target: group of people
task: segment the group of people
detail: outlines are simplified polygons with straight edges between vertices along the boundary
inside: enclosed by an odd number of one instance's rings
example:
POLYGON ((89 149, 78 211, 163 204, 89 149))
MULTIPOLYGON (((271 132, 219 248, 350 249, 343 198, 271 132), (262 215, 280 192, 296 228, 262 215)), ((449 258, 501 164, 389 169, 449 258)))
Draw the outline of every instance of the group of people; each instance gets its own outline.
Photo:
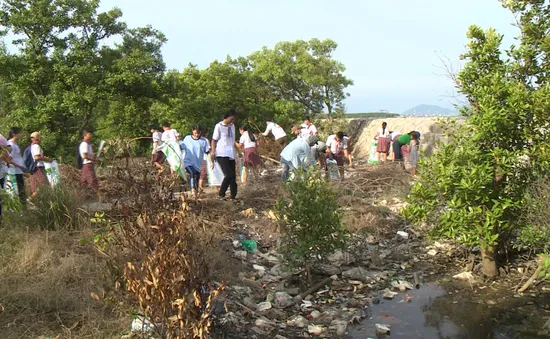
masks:
POLYGON ((391 151, 393 151, 393 161, 403 161, 404 157, 407 160, 411 167, 412 174, 416 176, 416 171, 418 164, 420 140, 420 132, 416 131, 412 131, 408 133, 403 134, 397 131, 390 131, 387 127, 387 123, 383 122, 381 127, 375 136, 377 140, 377 160, 379 164, 381 160, 385 162, 391 151))
MULTIPOLYGON (((8 184, 13 192, 17 192, 18 197, 23 207, 27 207, 27 202, 36 198, 41 187, 49 184, 47 177, 45 168, 47 163, 53 160, 45 156, 41 144, 42 138, 39 132, 32 132, 30 135, 30 145, 22 151, 20 144, 22 140, 23 132, 21 128, 17 127, 11 127, 7 138, 0 134, 0 189, 5 190, 8 184), (31 196, 27 199, 27 188, 31 196), (25 174, 28 174, 27 180, 25 174)), ((82 141, 78 148, 78 159, 77 164, 81 171, 81 187, 90 189, 100 197, 98 186, 98 182, 94 166, 95 162, 99 160, 94 154, 91 142, 93 135, 93 131, 84 131, 82 141)), ((2 204, 0 200, 0 221, 2 214, 2 204)))

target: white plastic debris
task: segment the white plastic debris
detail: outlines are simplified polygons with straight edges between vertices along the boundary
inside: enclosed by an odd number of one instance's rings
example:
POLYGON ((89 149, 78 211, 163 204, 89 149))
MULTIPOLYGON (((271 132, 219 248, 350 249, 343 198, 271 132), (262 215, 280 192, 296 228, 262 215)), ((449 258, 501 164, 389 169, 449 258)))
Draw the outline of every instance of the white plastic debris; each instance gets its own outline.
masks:
POLYGON ((240 259, 246 259, 247 255, 247 252, 245 251, 234 251, 234 257, 240 259))
POLYGON ((391 284, 393 288, 398 289, 402 292, 404 292, 407 290, 412 290, 413 288, 412 284, 406 281, 399 280, 397 281, 392 281, 391 284))
POLYGON ((397 234, 398 235, 402 237, 404 239, 408 239, 409 235, 407 232, 402 231, 398 231, 397 234))
POLYGON ((319 335, 324 332, 324 328, 322 326, 314 325, 313 324, 308 326, 308 331, 310 334, 319 335))
POLYGON ((474 276, 473 276, 472 272, 464 272, 457 274, 452 277, 459 280, 470 281, 474 280, 474 276))
POLYGON ((435 256, 437 253, 437 251, 433 249, 431 250, 430 250, 426 253, 431 256, 435 256))
POLYGON ((317 319, 321 317, 321 313, 319 311, 315 310, 313 310, 310 314, 311 318, 313 319, 317 319))
POLYGON ((258 271, 259 275, 261 276, 265 275, 266 269, 266 268, 260 265, 253 264, 253 268, 258 271))
POLYGON ((257 306, 257 310, 260 312, 266 311, 272 308, 272 304, 268 301, 260 303, 257 306))
POLYGON ((375 324, 377 333, 380 334, 389 334, 390 332, 390 325, 386 324, 375 324))
POLYGON ((287 321, 287 325, 290 326, 301 328, 303 328, 307 325, 308 321, 306 318, 300 315, 298 315, 292 319, 287 321))
POLYGON ((383 298, 386 299, 390 300, 394 298, 394 297, 399 294, 396 292, 394 292, 388 289, 385 289, 384 291, 383 298))
POLYGON ((147 318, 141 315, 137 315, 133 320, 131 324, 131 330, 134 332, 153 332, 155 329, 155 325, 147 318))

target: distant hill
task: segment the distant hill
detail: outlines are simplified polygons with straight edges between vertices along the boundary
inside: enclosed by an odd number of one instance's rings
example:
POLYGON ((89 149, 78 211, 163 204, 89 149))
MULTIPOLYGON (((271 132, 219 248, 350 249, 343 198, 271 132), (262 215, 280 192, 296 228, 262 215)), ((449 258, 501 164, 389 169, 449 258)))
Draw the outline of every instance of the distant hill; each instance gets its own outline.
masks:
POLYGON ((399 115, 398 113, 380 112, 364 112, 362 113, 346 113, 344 117, 352 119, 369 118, 383 118, 398 117, 399 115))
POLYGON ((422 104, 408 110, 403 113, 403 115, 408 116, 455 116, 459 114, 455 109, 446 108, 435 105, 422 104))

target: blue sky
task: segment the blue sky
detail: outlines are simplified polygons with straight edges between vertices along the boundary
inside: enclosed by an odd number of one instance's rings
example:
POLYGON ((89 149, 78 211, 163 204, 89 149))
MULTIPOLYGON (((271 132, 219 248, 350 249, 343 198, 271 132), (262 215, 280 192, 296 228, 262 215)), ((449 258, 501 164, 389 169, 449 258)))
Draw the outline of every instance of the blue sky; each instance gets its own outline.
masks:
POLYGON ((162 51, 168 68, 182 69, 191 62, 205 68, 213 59, 223 59, 227 56, 247 55, 265 45, 272 46, 278 41, 317 38, 330 38, 340 44, 334 56, 348 67, 346 73, 355 83, 349 90, 351 96, 346 102, 348 112, 376 111, 380 109, 401 112, 419 104, 433 104, 452 107, 454 91, 453 85, 444 74, 438 55, 446 56, 457 66, 466 41, 465 33, 469 24, 477 24, 483 27, 493 27, 505 35, 505 43, 510 44, 518 31, 510 24, 514 21, 511 13, 502 8, 498 0, 331 0, 206 0, 200 1, 178 0, 102 0, 101 9, 106 10, 115 6, 121 8, 124 14, 123 18, 131 27, 149 25, 163 32, 169 40, 162 51))

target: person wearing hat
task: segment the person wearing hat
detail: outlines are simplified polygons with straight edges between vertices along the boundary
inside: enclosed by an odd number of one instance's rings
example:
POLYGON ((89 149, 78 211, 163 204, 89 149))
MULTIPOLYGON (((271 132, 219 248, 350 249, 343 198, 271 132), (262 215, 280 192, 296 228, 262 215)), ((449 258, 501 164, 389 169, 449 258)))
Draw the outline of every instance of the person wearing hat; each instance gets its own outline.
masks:
MULTIPOLYGON (((0 135, 0 189, 2 190, 4 189, 5 179, 8 170, 7 166, 11 159, 8 152, 11 152, 11 148, 9 145, 8 141, 4 136, 0 135)), ((0 226, 2 222, 2 207, 3 203, 0 195, 0 226)))
POLYGON ((44 157, 44 153, 41 147, 41 136, 39 132, 33 132, 31 135, 31 154, 35 162, 36 166, 33 172, 30 173, 30 182, 31 198, 34 198, 38 192, 40 186, 48 184, 45 168, 44 161, 49 161, 49 158, 44 157))
POLYGON ((347 142, 344 138, 344 133, 340 131, 337 133, 328 137, 326 144, 326 159, 332 160, 336 160, 338 167, 341 181, 344 177, 344 159, 349 157, 347 142))
POLYGON ((318 143, 318 138, 315 136, 310 136, 305 139, 298 138, 289 143, 283 150, 280 155, 280 157, 282 168, 282 180, 287 181, 289 177, 290 171, 303 167, 315 166, 315 160, 313 156, 311 148, 318 143))

